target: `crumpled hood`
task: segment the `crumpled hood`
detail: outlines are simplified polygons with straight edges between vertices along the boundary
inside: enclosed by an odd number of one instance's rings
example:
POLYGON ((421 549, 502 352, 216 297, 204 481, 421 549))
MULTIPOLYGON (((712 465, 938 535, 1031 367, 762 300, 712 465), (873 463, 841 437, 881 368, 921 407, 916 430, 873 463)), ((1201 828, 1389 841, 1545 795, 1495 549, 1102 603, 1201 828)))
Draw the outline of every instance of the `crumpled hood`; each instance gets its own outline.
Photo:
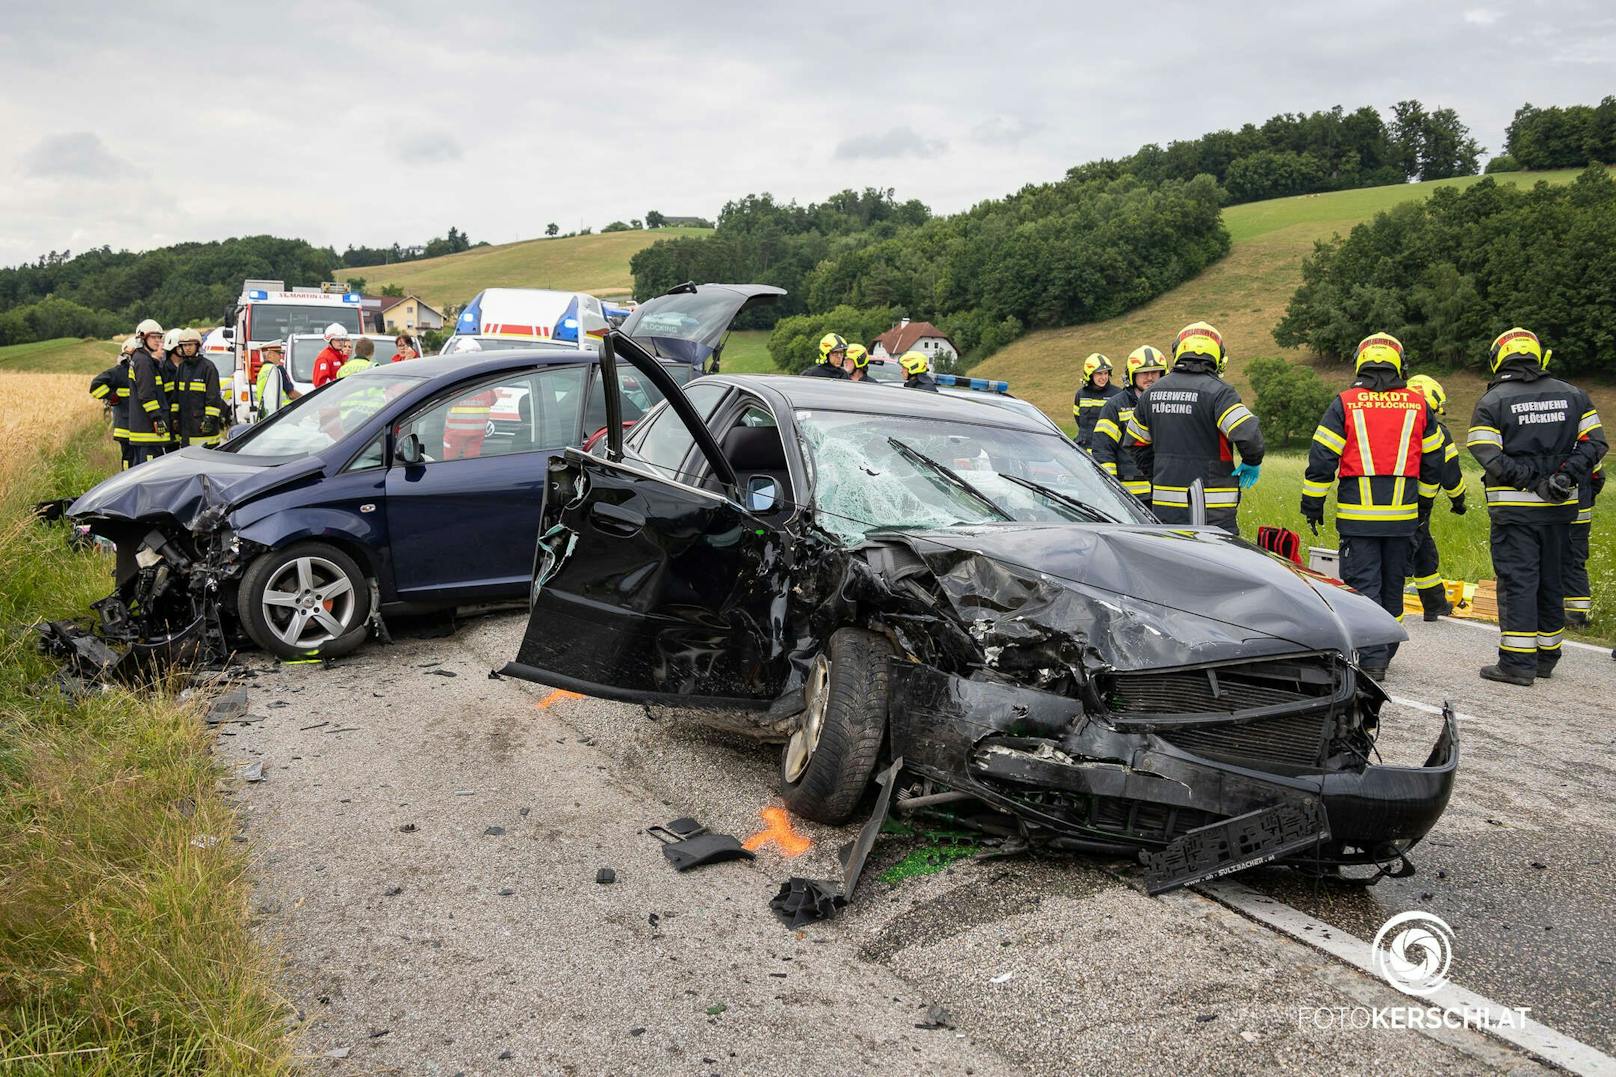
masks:
POLYGON ((170 516, 190 531, 215 528, 227 513, 248 500, 323 471, 324 464, 316 457, 283 458, 249 457, 194 446, 158 458, 107 479, 77 499, 68 510, 71 517, 81 522, 100 520, 141 520, 158 516, 170 516))
POLYGON ((1030 627, 1081 636, 1111 667, 1127 670, 1244 658, 1306 650, 1352 650, 1408 638, 1399 623, 1362 595, 1325 583, 1282 560, 1219 531, 1144 526, 1018 525, 912 531, 904 536, 928 564, 965 622, 980 625, 979 638, 1015 639, 1030 627))

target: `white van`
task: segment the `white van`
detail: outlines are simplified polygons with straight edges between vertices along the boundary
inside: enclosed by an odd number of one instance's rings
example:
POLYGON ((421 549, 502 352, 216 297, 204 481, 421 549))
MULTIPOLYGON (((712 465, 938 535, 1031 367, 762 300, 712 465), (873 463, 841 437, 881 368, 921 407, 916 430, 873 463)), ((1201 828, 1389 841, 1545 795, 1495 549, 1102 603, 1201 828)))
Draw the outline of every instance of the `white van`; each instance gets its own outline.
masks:
POLYGON ((593 346, 591 341, 604 336, 610 324, 600 299, 583 293, 539 289, 491 288, 483 290, 462 310, 456 321, 454 334, 446 341, 439 355, 451 355, 470 352, 539 347, 558 347, 581 349, 593 346))

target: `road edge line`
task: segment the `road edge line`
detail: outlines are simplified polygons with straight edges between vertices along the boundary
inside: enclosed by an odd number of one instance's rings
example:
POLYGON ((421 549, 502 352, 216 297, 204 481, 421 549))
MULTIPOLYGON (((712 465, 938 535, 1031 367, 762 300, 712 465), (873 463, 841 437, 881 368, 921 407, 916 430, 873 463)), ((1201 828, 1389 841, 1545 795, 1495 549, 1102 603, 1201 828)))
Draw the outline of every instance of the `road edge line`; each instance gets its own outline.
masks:
MULTIPOLYGON (((1348 933, 1243 884, 1228 880, 1197 884, 1193 889, 1232 909, 1358 969, 1381 983, 1388 982, 1376 975, 1369 961, 1370 945, 1348 933)), ((1528 1017, 1519 1019, 1521 1027, 1502 1028, 1489 1025, 1475 1029, 1547 1063, 1576 1074, 1605 1075, 1616 1073, 1616 1059, 1594 1048, 1528 1017)), ((1449 984, 1425 998, 1411 996, 1414 1005, 1425 1004, 1455 1010, 1487 1010, 1492 1013, 1514 1012, 1514 1008, 1503 1006, 1464 988, 1449 984)))

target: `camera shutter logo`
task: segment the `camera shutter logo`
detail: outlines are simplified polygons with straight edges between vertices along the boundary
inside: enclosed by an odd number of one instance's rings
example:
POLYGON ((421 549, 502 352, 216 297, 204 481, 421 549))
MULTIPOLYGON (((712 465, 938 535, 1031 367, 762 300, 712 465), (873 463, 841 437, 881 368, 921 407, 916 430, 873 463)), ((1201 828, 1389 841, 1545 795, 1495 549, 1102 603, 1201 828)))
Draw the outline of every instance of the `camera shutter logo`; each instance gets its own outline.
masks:
POLYGON ((1380 928, 1372 943, 1372 962, 1375 972, 1400 991, 1419 996, 1429 995, 1446 986, 1452 955, 1453 930, 1445 921, 1433 914, 1421 911, 1410 911, 1393 916, 1380 928))

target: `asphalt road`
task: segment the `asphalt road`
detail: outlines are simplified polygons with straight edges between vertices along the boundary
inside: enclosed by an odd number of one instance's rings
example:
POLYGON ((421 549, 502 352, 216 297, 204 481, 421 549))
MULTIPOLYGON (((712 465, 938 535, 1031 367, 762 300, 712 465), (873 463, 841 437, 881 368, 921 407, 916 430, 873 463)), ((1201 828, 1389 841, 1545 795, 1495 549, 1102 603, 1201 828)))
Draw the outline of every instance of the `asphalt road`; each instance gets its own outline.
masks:
MULTIPOLYGON (((1128 867, 1080 858, 964 860, 939 873, 885 883, 880 874, 917 846, 911 838, 882 837, 854 903, 840 918, 793 933, 772 916, 767 902, 788 875, 835 876, 835 851, 856 832, 799 822, 756 857, 676 874, 643 828, 686 814, 743 839, 766 829, 778 750, 629 705, 551 695, 545 687, 488 677, 513 654, 523 618, 502 614, 471 623, 453 637, 370 648, 332 667, 260 665, 249 685, 251 723, 221 727, 219 754, 228 766, 262 761, 266 781, 231 786, 253 846, 257 922, 285 957, 284 986, 313 1069, 341 1073, 864 1072, 891 1067, 948 1073, 1534 1071, 1537 1063, 1476 1032, 1347 1028, 1303 1019, 1317 1007, 1394 1006, 1406 1001, 1382 983, 1190 891, 1152 900, 1127 882, 1128 867), (794 858, 781 851, 802 837, 812 845, 794 858)), ((1242 879, 1363 938, 1404 907, 1436 911, 1456 927, 1454 980, 1609 1052, 1616 1049, 1608 1001, 1616 984, 1611 926, 1613 666, 1608 654, 1572 651, 1554 681, 1529 691, 1482 684, 1475 676, 1493 641, 1464 624, 1415 625, 1387 686, 1395 696, 1435 705, 1450 697, 1464 715, 1462 775, 1450 809, 1419 857, 1420 875, 1362 890, 1300 884, 1286 871, 1247 872, 1242 879)), ((1382 740, 1390 758, 1421 758, 1437 730, 1431 714, 1399 707, 1382 740)))

